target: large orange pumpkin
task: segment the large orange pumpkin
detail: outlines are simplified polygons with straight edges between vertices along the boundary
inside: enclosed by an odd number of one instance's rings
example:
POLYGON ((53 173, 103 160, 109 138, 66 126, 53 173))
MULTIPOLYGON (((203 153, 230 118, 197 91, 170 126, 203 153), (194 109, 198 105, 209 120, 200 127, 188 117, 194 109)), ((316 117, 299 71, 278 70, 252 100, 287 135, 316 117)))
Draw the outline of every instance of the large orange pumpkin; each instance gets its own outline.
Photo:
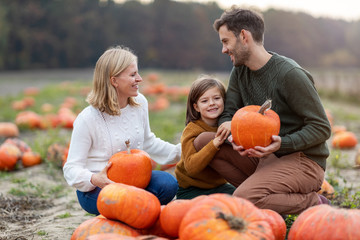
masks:
POLYGON ((87 220, 79 225, 75 230, 72 235, 71 240, 84 240, 89 238, 87 237, 94 235, 104 233, 109 233, 122 235, 129 236, 137 236, 141 235, 136 230, 125 224, 120 222, 107 219, 100 215, 87 220))
POLYGON ((150 181, 152 172, 152 168, 151 159, 149 155, 145 151, 138 149, 130 149, 130 142, 126 140, 127 151, 123 151, 116 153, 110 158, 109 162, 112 162, 112 166, 108 169, 107 174, 108 178, 113 181, 119 183, 123 183, 129 185, 135 186, 141 188, 146 188, 150 181))
POLYGON ((321 239, 332 240, 360 239, 360 233, 359 229, 360 225, 360 209, 345 209, 333 207, 329 205, 323 204, 321 205, 317 205, 309 208, 300 214, 291 226, 288 236, 288 240, 317 240, 321 239))
POLYGON ((181 240, 212 240, 245 239, 252 240, 250 239, 275 240, 271 227, 265 218, 265 215, 253 204, 249 201, 245 199, 225 194, 212 194, 200 201, 187 212, 182 221, 180 226, 179 235, 181 240))
POLYGON ((0 147, 0 170, 5 170, 7 171, 12 170, 15 168, 17 161, 21 156, 21 152, 19 149, 19 148, 12 144, 7 143, 3 143, 0 147))
POLYGON ((335 134, 334 135, 332 141, 332 145, 334 148, 338 148, 342 149, 351 148, 355 147, 357 144, 357 139, 356 135, 352 132, 348 131, 342 131, 335 134))
POLYGON ((109 219, 113 219, 121 221, 135 228, 147 228, 154 225, 160 213, 160 202, 156 196, 146 190, 136 187, 120 183, 113 183, 106 186, 100 191, 97 201, 98 212, 109 219))
POLYGON ((278 135, 280 130, 280 119, 277 113, 270 109, 271 105, 271 100, 267 100, 262 106, 254 105, 250 105, 240 108, 235 114, 232 119, 231 124, 231 132, 234 142, 239 146, 241 146, 245 149, 253 148, 256 146, 268 146, 272 141, 272 135, 278 135))
POLYGON ((272 228, 273 233, 275 237, 275 240, 284 240, 286 236, 287 229, 285 221, 281 215, 275 211, 270 209, 261 209, 262 213, 264 213, 266 217, 266 219, 272 228))

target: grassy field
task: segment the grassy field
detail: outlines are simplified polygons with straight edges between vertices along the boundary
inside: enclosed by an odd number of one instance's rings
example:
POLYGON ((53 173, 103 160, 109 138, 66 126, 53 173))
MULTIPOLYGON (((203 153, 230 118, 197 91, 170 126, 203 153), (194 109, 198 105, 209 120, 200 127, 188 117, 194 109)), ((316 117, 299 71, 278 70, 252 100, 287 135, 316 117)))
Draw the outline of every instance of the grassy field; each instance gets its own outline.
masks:
MULTIPOLYGON (((0 211, 0 239, 69 239, 74 229, 83 221, 90 218, 78 205, 74 190, 65 183, 62 174, 62 170, 48 159, 47 150, 50 145, 56 143, 67 144, 71 135, 71 130, 62 127, 41 129, 20 127, 20 138, 29 144, 33 150, 41 154, 43 163, 35 167, 24 168, 19 165, 13 172, 0 172, 0 206, 12 208, 6 208, 7 213, 0 211)), ((20 111, 33 111, 40 115, 57 113, 67 98, 76 99, 71 110, 76 114, 87 105, 85 98, 92 80, 92 69, 72 70, 60 70, 9 72, 0 73, 0 122, 8 121, 14 122, 20 111), (12 102, 23 100, 26 96, 25 90, 30 87, 35 87, 39 89, 38 93, 31 97, 35 100, 33 105, 28 107, 24 110, 13 110, 12 102), (42 106, 47 103, 53 106, 50 112, 45 112, 42 106)), ((177 144, 184 126, 186 101, 186 96, 183 92, 170 94, 167 90, 175 87, 186 90, 202 71, 161 71, 150 69, 141 72, 144 80, 140 90, 145 92, 148 86, 161 86, 161 92, 146 95, 152 108, 150 112, 150 124, 153 131, 158 137, 177 144), (155 102, 162 97, 169 99, 168 105, 163 108, 155 108, 155 102)), ((358 180, 360 176, 359 169, 355 168, 355 155, 359 145, 354 148, 345 150, 330 148, 331 152, 326 173, 326 178, 335 188, 336 192, 333 201, 334 205, 346 208, 360 208, 360 184, 358 180)), ((328 72, 317 72, 313 75, 319 77, 317 84, 325 108, 330 111, 334 119, 334 124, 343 126, 355 133, 360 140, 360 113, 359 109, 360 95, 360 89, 357 95, 346 91, 346 89, 332 89, 319 86, 327 86, 325 81, 334 82, 335 77, 342 75, 341 79, 355 79, 358 74, 352 73, 345 78, 346 72, 342 71, 327 78, 328 72)), ((222 73, 206 72, 217 77, 227 85, 228 73, 222 73)), ((288 227, 293 219, 289 218, 288 227)), ((6 139, 0 137, 0 143, 6 139)))

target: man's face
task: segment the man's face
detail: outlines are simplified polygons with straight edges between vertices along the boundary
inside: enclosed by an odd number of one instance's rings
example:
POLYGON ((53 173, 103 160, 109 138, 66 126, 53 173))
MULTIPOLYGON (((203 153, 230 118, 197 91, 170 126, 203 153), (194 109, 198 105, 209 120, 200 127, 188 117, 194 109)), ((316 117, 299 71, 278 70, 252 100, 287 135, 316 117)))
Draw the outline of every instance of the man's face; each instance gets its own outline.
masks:
POLYGON ((232 62, 234 66, 239 67, 237 66, 245 65, 249 58, 250 53, 247 46, 241 43, 241 33, 237 36, 231 31, 229 31, 226 25, 224 25, 219 28, 219 37, 221 42, 223 46, 222 49, 222 53, 227 54, 229 55, 232 62))

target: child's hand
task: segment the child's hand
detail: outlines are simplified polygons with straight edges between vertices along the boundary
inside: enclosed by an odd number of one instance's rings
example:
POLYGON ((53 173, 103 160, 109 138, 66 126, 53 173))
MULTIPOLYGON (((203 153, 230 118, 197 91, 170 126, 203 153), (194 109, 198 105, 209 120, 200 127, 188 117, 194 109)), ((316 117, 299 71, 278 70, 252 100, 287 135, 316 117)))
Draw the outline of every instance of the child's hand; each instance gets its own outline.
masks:
POLYGON ((225 139, 231 132, 231 121, 229 121, 222 123, 218 128, 215 137, 221 136, 225 136, 225 139))
POLYGON ((221 144, 223 144, 227 137, 228 133, 227 131, 223 131, 218 134, 217 132, 217 137, 216 135, 213 141, 215 147, 219 148, 221 144))

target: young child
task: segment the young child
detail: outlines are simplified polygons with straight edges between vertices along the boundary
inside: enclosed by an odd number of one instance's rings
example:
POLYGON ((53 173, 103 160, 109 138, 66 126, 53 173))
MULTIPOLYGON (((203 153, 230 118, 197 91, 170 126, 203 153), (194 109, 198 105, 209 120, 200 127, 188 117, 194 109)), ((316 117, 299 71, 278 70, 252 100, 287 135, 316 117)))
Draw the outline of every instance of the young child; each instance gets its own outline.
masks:
POLYGON ((191 199, 200 195, 208 195, 214 193, 225 193, 232 194, 236 188, 230 184, 221 176, 209 166, 211 161, 230 132, 223 131, 221 135, 215 137, 217 129, 218 118, 224 109, 225 89, 221 81, 206 75, 200 77, 192 84, 188 98, 187 104, 186 121, 186 126, 181 137, 181 144, 182 148, 181 159, 176 166, 175 171, 179 186, 176 197, 179 199, 191 199), (198 141, 197 137, 204 134, 214 137, 209 143, 203 143, 198 141))

